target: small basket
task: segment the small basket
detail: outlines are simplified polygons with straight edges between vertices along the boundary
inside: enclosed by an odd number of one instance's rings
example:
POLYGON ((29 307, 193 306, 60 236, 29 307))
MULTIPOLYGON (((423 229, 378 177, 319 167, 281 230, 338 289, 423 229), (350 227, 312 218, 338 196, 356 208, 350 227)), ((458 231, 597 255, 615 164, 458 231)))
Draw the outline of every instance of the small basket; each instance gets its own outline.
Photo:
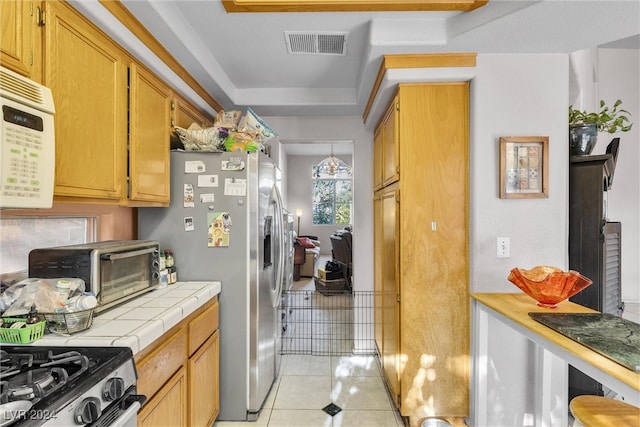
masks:
POLYGON ((324 280, 314 275, 315 289, 323 295, 328 296, 346 292, 348 292, 348 288, 346 285, 346 280, 342 278, 333 280, 324 280))
POLYGON ((46 321, 46 326, 49 331, 64 334, 71 334, 86 330, 92 325, 93 317, 95 309, 90 309, 81 311, 65 313, 42 313, 46 321))
MULTIPOLYGON (((17 329, 5 328, 4 327, 0 328, 0 341, 6 343, 12 343, 27 344, 35 341, 43 337, 45 329, 46 321, 41 321, 34 324, 28 325, 25 327, 17 329)), ((3 323, 25 322, 25 318, 2 318, 3 323)))
POLYGON ((186 129, 176 126, 174 128, 186 151, 223 152, 218 147, 219 142, 218 139, 218 135, 212 128, 206 129, 186 129))

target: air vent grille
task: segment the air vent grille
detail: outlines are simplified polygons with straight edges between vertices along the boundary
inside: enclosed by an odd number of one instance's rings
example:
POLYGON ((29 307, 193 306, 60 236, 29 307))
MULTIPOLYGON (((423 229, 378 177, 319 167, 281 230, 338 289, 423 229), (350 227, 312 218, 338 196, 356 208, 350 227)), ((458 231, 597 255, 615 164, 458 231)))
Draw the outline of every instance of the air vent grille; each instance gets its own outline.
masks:
POLYGON ((294 54, 336 55, 346 56, 347 39, 348 33, 344 32, 297 32, 285 31, 285 39, 289 53, 294 54))
POLYGON ((28 100, 36 104, 43 104, 42 87, 31 82, 25 79, 21 79, 0 69, 0 87, 2 91, 28 100))

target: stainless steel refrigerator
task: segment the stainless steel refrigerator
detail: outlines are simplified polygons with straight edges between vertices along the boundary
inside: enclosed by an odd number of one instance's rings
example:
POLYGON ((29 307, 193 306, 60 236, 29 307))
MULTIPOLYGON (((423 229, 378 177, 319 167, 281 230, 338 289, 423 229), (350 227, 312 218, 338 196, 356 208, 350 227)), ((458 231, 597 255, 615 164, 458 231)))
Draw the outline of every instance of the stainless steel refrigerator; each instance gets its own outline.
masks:
POLYGON ((284 244, 285 229, 282 204, 276 182, 277 168, 270 158, 262 153, 204 153, 173 151, 171 155, 171 200, 169 208, 140 208, 138 215, 139 239, 151 238, 160 242, 161 247, 173 249, 179 281, 220 280, 223 287, 219 296, 220 312, 220 409, 219 420, 256 420, 279 370, 280 330, 278 307, 281 297, 285 261, 284 244))
POLYGON ((286 337, 290 326, 292 310, 292 300, 290 292, 293 288, 293 281, 294 243, 295 239, 294 224, 294 215, 285 210, 283 215, 284 221, 285 240, 284 242, 285 260, 282 287, 282 296, 280 306, 280 316, 282 337, 286 337))

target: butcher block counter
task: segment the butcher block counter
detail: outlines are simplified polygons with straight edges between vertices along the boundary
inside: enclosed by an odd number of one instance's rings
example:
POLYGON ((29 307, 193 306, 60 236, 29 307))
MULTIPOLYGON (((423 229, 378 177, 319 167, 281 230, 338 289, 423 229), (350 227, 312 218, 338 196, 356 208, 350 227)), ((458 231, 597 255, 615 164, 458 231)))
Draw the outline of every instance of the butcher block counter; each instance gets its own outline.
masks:
POLYGON ((555 309, 539 307, 533 299, 523 293, 471 293, 472 314, 472 353, 473 357, 472 408, 472 425, 535 425, 568 426, 568 364, 572 365, 624 398, 626 402, 640 407, 640 373, 626 367, 533 319, 528 313, 598 313, 590 309, 565 300, 555 309))

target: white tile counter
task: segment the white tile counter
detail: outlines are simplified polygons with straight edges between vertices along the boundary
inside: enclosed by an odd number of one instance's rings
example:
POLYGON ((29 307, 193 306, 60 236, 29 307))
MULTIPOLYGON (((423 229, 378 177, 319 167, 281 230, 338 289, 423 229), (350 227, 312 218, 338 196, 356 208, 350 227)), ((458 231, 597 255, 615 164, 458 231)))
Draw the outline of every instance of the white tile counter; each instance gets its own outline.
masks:
POLYGON ((221 282, 211 282, 178 282, 163 289, 154 290, 114 308, 98 314, 94 317, 92 326, 87 330, 67 336, 50 333, 30 345, 41 346, 117 346, 130 347, 135 354, 144 348, 221 292, 221 282))

